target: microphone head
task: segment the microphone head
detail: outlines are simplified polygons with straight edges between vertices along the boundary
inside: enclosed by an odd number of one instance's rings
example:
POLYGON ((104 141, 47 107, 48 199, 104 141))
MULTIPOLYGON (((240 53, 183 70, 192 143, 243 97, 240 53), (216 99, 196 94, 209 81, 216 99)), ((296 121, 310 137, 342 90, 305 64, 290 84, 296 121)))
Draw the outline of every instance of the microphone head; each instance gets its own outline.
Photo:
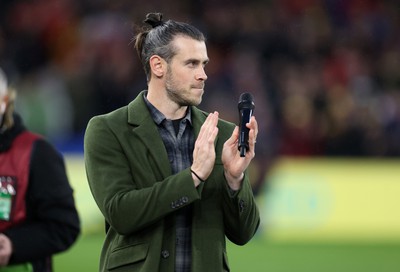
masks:
POLYGON ((254 109, 255 105, 254 106, 253 96, 249 93, 242 93, 240 96, 238 106, 238 110, 246 108, 247 109, 254 109))

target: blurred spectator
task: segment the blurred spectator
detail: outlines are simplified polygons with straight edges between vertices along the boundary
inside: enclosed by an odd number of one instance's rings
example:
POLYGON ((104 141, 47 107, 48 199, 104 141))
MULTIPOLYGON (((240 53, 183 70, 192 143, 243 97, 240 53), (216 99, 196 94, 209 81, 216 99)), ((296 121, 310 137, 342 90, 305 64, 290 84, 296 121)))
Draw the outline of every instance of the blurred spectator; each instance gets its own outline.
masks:
POLYGON ((24 127, 23 122, 19 115, 14 111, 15 91, 9 88, 6 77, 0 67, 0 271, 52 272, 52 255, 67 250, 76 240, 80 232, 80 222, 74 201, 73 192, 68 180, 62 156, 55 150, 53 146, 40 136, 31 132, 24 127))
POLYGON ((34 115, 26 111, 22 116, 28 120, 28 126, 46 134, 56 143, 81 142, 83 131, 90 117, 124 105, 146 87, 141 66, 136 60, 129 38, 133 36, 131 23, 145 13, 157 10, 169 17, 196 23, 207 36, 211 61, 207 68, 210 76, 203 102, 207 111, 218 110, 225 119, 237 121, 237 100, 241 92, 248 91, 254 93, 261 134, 265 140, 259 141, 255 169, 261 183, 269 164, 279 155, 314 156, 400 156, 400 73, 398 67, 400 60, 399 3, 389 0, 342 0, 338 1, 326 0, 243 1, 231 0, 215 1, 207 0, 185 1, 181 0, 144 2, 134 1, 98 1, 48 0, 30 1, 17 0, 0 2, 0 64, 10 71, 16 84, 35 86, 23 93, 21 101, 38 107, 34 115), (48 108, 33 102, 42 100, 45 95, 57 109, 48 108), (223 99, 215 99, 216 93, 223 94, 223 99))

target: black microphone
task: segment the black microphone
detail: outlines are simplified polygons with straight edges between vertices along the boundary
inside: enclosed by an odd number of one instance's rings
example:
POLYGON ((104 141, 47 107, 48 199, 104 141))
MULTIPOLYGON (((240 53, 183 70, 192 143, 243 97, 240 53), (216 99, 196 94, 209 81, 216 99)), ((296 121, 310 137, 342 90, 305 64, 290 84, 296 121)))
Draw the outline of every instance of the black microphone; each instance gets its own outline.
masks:
POLYGON ((240 156, 244 158, 246 153, 249 148, 249 142, 248 144, 249 136, 249 130, 246 126, 246 123, 249 123, 251 118, 252 117, 255 106, 253 100, 253 96, 249 93, 242 93, 240 96, 238 105, 239 115, 239 132, 238 149, 240 152, 240 156))

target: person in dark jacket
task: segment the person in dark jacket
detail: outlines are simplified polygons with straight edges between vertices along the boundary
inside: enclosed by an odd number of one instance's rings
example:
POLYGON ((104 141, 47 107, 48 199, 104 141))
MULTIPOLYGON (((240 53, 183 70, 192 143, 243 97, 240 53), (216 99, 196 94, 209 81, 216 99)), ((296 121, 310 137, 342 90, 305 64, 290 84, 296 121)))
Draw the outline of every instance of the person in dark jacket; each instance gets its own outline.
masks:
POLYGON ((136 36, 135 45, 147 77, 148 87, 127 105, 106 114, 93 117, 89 122, 85 134, 84 144, 85 162, 88 181, 93 196, 106 221, 107 232, 100 258, 99 271, 128 272, 215 272, 230 271, 226 248, 226 238, 238 245, 243 245, 250 241, 257 231, 260 221, 259 211, 253 194, 247 169, 255 154, 254 149, 258 131, 257 121, 253 115, 247 126, 249 130, 249 149, 243 158, 238 150, 239 128, 234 124, 221 119, 218 112, 207 113, 198 108, 201 101, 207 77, 205 67, 209 60, 204 35, 194 26, 173 20, 163 21, 161 13, 149 13, 144 22, 150 26, 136 36))
POLYGON ((14 110, 15 91, 8 88, 6 76, 0 68, 0 271, 7 271, 11 268, 15 271, 52 272, 52 255, 67 250, 77 239, 80 233, 80 222, 73 195, 73 190, 70 185, 67 177, 63 158, 50 143, 40 136, 31 132, 24 127, 22 120, 14 110))

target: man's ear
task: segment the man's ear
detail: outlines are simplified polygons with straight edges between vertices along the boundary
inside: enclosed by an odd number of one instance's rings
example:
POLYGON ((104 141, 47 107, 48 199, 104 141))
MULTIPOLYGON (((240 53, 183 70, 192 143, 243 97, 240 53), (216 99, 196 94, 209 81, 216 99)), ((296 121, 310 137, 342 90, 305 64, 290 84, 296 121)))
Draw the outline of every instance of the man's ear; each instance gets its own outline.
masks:
POLYGON ((151 71, 156 77, 160 78, 165 75, 164 74, 166 66, 166 61, 165 63, 164 59, 157 55, 152 55, 149 61, 151 71))

